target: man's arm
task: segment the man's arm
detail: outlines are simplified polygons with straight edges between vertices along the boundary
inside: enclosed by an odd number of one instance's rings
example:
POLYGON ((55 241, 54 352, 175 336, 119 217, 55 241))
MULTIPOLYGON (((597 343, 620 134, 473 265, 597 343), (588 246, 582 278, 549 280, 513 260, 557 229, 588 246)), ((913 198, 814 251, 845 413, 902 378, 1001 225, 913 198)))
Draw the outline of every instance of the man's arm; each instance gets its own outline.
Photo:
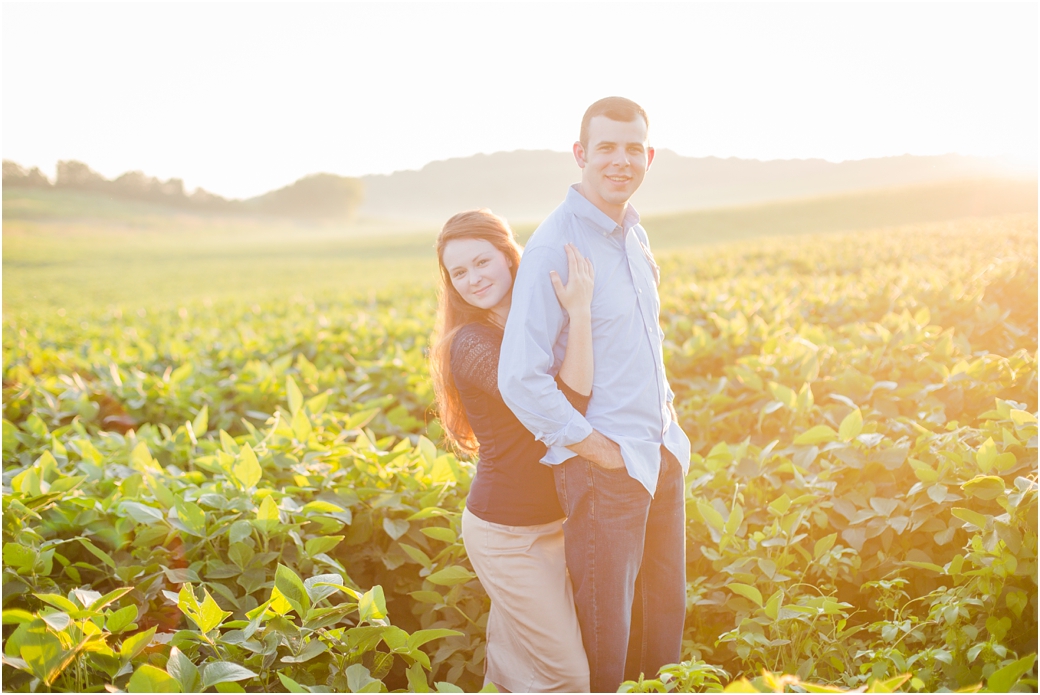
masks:
POLYGON ((566 316, 557 298, 548 272, 553 269, 562 277, 566 277, 566 259, 564 253, 537 247, 525 253, 514 284, 510 311, 505 328, 499 365, 499 389, 503 399, 520 421, 540 441, 548 446, 564 446, 578 455, 606 467, 624 466, 618 445, 595 431, 559 390, 550 372, 555 360, 553 348, 565 324, 566 316))

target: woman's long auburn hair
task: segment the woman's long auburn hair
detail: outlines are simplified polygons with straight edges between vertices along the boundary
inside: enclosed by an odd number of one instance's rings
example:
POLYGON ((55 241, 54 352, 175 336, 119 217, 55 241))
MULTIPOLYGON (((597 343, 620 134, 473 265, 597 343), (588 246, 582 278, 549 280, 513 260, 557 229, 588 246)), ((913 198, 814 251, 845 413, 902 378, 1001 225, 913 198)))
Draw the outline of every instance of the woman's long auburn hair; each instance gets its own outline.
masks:
POLYGON ((437 313, 430 359, 430 368, 437 406, 446 441, 462 452, 472 455, 478 450, 478 443, 466 415, 451 370, 451 344, 460 327, 473 322, 495 325, 490 310, 472 306, 462 298, 452 284, 450 275, 443 261, 444 249, 450 241, 458 239, 480 239, 488 242, 505 255, 510 264, 511 276, 515 279, 520 260, 521 251, 507 222, 487 208, 459 212, 446 222, 437 238, 436 247, 440 276, 437 313))

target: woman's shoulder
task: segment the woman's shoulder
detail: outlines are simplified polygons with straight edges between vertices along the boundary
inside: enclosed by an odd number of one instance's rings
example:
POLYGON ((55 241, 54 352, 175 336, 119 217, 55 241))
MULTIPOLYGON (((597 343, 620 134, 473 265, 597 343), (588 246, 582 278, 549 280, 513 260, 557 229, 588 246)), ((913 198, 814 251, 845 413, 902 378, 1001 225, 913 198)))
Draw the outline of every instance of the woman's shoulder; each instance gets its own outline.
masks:
POLYGON ((452 361, 464 360, 468 361, 483 357, 490 351, 498 352, 501 346, 502 332, 494 327, 478 322, 473 322, 460 327, 452 339, 451 350, 452 361))

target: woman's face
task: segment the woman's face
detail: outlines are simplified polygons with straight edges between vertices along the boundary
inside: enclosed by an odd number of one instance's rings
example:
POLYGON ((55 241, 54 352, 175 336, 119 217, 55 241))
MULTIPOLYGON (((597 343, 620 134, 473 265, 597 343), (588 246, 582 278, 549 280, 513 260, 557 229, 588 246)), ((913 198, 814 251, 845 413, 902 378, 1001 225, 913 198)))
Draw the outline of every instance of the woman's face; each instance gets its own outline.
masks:
POLYGON ((512 284, 511 264, 507 257, 491 243, 483 239, 471 238, 459 238, 447 242, 442 253, 442 262, 447 271, 454 287, 467 304, 483 309, 490 310, 504 319, 509 307, 512 284))

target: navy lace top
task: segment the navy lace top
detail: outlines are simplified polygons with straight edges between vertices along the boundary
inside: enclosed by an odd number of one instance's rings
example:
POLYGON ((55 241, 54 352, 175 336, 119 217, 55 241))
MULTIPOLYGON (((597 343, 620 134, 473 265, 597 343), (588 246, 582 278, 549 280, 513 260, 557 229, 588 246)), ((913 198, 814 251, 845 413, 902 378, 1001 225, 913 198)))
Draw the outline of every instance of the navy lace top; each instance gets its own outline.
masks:
MULTIPOLYGON (((479 444, 479 457, 476 474, 467 501, 467 508, 484 521, 511 526, 530 526, 552 522, 565 516, 557 499, 552 468, 540 462, 547 450, 516 418, 501 398, 498 388, 498 367, 502 336, 501 329, 478 323, 464 325, 456 334, 451 345, 451 371, 470 425, 479 444)), ((584 414, 590 397, 578 394, 557 378, 557 384, 574 407, 584 414)))

